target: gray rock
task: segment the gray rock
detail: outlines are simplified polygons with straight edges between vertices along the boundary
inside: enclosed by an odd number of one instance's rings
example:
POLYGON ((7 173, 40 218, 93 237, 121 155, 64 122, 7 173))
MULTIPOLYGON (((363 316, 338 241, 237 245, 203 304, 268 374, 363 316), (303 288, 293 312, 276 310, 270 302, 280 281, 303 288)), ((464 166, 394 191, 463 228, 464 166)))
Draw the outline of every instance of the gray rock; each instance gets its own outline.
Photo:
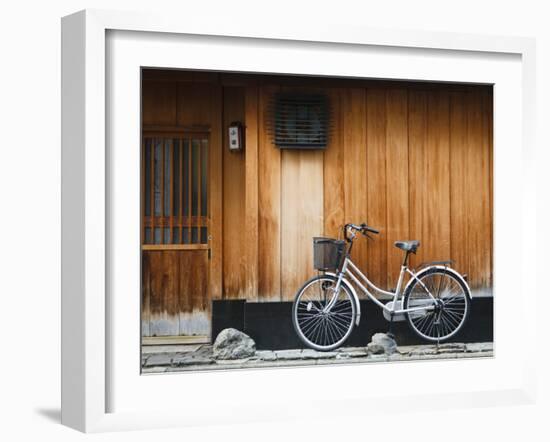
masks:
POLYGON ((384 353, 388 355, 392 354, 397 350, 397 345, 394 339, 384 333, 377 333, 372 336, 371 342, 370 342, 367 347, 370 353, 375 354, 380 354, 384 353), (382 347, 383 351, 381 352, 379 347, 382 347))
POLYGON ((254 356, 256 349, 254 340, 244 333, 233 328, 229 328, 221 331, 216 338, 213 347, 213 358, 226 360, 231 359, 243 359, 254 356))
POLYGON ((379 344, 371 342, 367 346, 368 353, 373 355, 384 354, 385 352, 385 350, 383 346, 379 344))

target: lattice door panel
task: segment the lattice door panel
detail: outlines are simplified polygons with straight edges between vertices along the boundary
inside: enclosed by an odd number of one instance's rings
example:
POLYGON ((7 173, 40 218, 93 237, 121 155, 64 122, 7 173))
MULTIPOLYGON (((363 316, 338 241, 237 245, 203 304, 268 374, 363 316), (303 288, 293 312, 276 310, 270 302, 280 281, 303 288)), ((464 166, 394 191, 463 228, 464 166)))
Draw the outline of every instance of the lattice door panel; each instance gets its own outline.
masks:
POLYGON ((145 246, 204 245, 208 243, 209 214, 208 199, 208 156, 209 145, 208 134, 194 134, 175 137, 146 136, 143 140, 143 183, 142 202, 143 206, 142 241, 145 246))

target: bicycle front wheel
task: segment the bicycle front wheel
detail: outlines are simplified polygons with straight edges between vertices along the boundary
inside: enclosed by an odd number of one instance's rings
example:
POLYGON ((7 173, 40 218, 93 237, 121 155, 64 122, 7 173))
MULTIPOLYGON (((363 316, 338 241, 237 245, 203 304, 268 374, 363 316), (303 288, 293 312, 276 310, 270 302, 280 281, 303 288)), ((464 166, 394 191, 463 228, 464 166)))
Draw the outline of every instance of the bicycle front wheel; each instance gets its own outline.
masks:
POLYGON ((467 287, 463 281, 453 273, 444 268, 432 267, 426 271, 422 272, 407 289, 404 295, 404 309, 417 309, 406 314, 410 327, 421 337, 429 341, 444 341, 457 334, 466 322, 470 309, 470 300, 467 287), (423 311, 422 307, 429 307, 423 311))
POLYGON ((328 351, 339 347, 349 336, 353 328, 356 312, 355 300, 347 287, 342 284, 332 307, 328 312, 324 310, 333 297, 337 278, 330 275, 320 275, 306 282, 297 294, 293 306, 293 322, 296 332, 303 343, 313 349, 321 351, 328 351))

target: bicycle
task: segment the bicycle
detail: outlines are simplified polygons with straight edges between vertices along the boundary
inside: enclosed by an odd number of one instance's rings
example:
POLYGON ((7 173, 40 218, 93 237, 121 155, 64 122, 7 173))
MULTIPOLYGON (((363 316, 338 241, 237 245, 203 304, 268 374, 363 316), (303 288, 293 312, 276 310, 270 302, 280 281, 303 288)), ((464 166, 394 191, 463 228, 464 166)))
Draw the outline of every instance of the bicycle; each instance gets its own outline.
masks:
POLYGON ((345 240, 317 237, 313 238, 314 266, 321 274, 310 279, 297 291, 292 310, 294 327, 301 341, 310 348, 321 351, 327 351, 337 348, 347 340, 355 326, 359 325, 361 315, 359 298, 351 281, 376 304, 383 309, 385 319, 390 321, 390 334, 393 321, 406 320, 416 334, 427 341, 438 342, 450 339, 464 326, 470 311, 471 292, 464 276, 451 268, 452 261, 441 261, 424 264, 413 270, 408 267, 409 254, 416 254, 420 241, 396 241, 394 245, 405 252, 395 291, 387 291, 378 287, 368 279, 352 261, 350 256, 357 233, 372 239, 369 234, 379 234, 378 230, 363 224, 347 224, 342 228, 345 240), (392 297, 391 301, 385 304, 375 297, 367 288, 392 297), (400 300, 401 289, 406 273, 410 276, 400 300))

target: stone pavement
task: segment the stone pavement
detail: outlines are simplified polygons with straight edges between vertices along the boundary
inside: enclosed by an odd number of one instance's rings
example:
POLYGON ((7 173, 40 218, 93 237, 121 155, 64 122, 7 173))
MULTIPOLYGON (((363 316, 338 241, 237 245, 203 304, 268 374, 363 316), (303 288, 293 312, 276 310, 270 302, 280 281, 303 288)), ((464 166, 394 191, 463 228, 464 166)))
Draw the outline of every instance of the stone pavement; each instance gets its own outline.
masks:
POLYGON ((170 372, 221 370, 240 368, 263 368, 340 364, 398 361, 493 357, 493 342, 485 343, 451 343, 435 345, 398 346, 396 351, 392 354, 373 354, 365 347, 345 347, 329 352, 319 352, 309 349, 275 350, 258 350, 253 357, 235 360, 218 360, 214 358, 211 345, 148 346, 143 346, 142 357, 142 373, 146 374, 170 372))

